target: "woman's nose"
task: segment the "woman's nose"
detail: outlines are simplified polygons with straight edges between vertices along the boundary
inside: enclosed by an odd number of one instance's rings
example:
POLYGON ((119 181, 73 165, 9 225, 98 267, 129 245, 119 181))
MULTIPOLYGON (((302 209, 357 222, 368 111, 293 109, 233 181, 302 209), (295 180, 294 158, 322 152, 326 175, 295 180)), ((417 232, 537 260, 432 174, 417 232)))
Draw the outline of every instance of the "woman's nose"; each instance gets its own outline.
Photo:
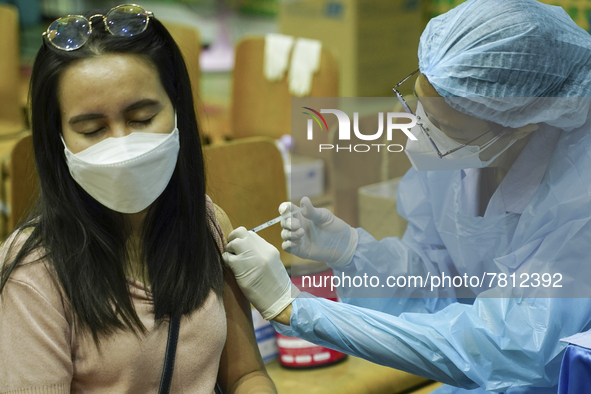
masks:
POLYGON ((125 122, 118 122, 111 127, 111 137, 117 138, 124 137, 130 134, 131 134, 132 131, 125 122))

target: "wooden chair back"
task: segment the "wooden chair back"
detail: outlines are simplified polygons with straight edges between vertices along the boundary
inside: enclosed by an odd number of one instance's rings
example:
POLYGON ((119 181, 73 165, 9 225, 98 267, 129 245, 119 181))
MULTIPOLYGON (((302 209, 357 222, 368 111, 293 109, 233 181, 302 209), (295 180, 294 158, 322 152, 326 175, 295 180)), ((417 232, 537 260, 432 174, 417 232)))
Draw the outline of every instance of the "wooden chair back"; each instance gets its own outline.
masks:
MULTIPOLYGON (((272 139, 264 137, 252 137, 243 139, 211 145, 204 147, 204 152, 206 168, 207 192, 214 202, 226 212, 234 228, 244 226, 249 230, 269 220, 279 216, 278 208, 281 203, 287 200, 287 192, 283 161, 280 153, 272 139)), ((288 261, 287 255, 281 248, 280 225, 277 224, 257 233, 279 249, 284 262, 288 261)))
POLYGON ((20 221, 24 219, 30 212, 38 197, 38 178, 33 150, 32 136, 30 134, 21 138, 13 147, 7 167, 8 177, 7 181, 8 201, 10 208, 10 212, 7 227, 8 232, 12 231, 20 221))
POLYGON ((199 60, 201 51, 201 44, 199 31, 196 27, 189 25, 166 22, 163 23, 179 47, 185 61, 191 84, 196 113, 200 112, 199 100, 200 78, 201 72, 199 60))
MULTIPOLYGON (((273 82, 268 81, 264 74, 264 51, 265 41, 264 37, 251 37, 242 40, 237 44, 235 52, 235 63, 233 75, 232 110, 231 117, 233 138, 240 138, 258 136, 264 136, 277 139, 285 134, 289 134, 291 129, 291 96, 288 85, 287 72, 281 81, 273 82)), ((337 62, 330 52, 323 46, 319 70, 314 74, 310 93, 310 97, 339 97, 339 88, 337 62)))
POLYGON ((0 4, 0 118, 0 135, 13 134, 23 131, 25 127, 25 121, 24 112, 21 106, 20 53, 18 12, 15 6, 7 4, 0 4))

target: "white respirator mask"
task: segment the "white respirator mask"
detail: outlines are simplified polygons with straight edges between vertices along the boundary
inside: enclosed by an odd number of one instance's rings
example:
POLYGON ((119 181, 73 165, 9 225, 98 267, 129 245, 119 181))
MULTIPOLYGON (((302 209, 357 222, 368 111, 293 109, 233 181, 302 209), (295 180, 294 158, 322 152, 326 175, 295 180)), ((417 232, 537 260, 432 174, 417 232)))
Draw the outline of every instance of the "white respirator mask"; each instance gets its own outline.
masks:
POLYGON ((157 199, 167 186, 175 168, 180 147, 179 138, 179 131, 177 127, 175 113, 175 129, 170 133, 165 134, 157 133, 134 132, 124 137, 115 138, 110 137, 76 154, 72 153, 67 147, 63 139, 66 161, 73 179, 92 197, 107 208, 122 213, 136 213, 145 209, 157 199))
POLYGON ((416 113, 418 124, 410 129, 411 133, 418 139, 416 140, 407 139, 405 151, 414 168, 419 171, 448 170, 455 170, 471 168, 483 168, 488 166, 498 157, 513 145, 517 141, 513 139, 501 150, 491 158, 485 161, 481 160, 480 155, 483 151, 492 145, 499 139, 512 130, 508 129, 498 134, 482 146, 460 144, 449 137, 442 131, 433 125, 429 120, 425 113, 421 103, 418 102, 416 113), (429 139, 421 129, 421 124, 427 130, 433 141, 437 146, 441 153, 454 151, 440 158, 429 139))

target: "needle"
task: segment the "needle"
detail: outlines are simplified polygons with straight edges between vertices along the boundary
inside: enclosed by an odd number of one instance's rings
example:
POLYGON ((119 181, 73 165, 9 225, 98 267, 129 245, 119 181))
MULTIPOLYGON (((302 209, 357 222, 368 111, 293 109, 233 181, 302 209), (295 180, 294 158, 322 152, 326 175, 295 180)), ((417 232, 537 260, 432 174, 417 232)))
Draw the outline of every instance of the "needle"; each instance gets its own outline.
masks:
POLYGON ((289 211, 280 216, 270 220, 250 230, 250 231, 257 232, 277 223, 281 221, 282 219, 287 218, 291 215, 295 214, 301 211, 303 209, 300 207, 296 207, 293 211, 289 211))

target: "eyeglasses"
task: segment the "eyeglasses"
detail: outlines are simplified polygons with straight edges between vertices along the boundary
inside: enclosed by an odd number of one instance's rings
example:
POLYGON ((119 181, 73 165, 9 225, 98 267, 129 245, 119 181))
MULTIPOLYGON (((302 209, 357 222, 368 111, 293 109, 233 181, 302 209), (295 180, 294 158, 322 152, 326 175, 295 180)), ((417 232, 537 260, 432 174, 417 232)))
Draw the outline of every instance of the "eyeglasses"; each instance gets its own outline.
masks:
POLYGON ((66 51, 72 51, 80 48, 87 42, 92 31, 91 21, 97 17, 101 17, 106 31, 113 35, 123 37, 130 37, 144 32, 149 24, 149 20, 154 14, 135 4, 126 4, 117 6, 109 10, 105 15, 99 14, 93 15, 89 18, 79 15, 70 15, 59 18, 52 22, 43 34, 47 39, 51 45, 58 49, 66 51))
MULTIPOLYGON (((442 153, 437 146, 429 133, 429 127, 425 127, 422 123, 417 122, 422 131, 429 140, 439 158, 442 158, 469 145, 495 129, 496 128, 490 128, 486 131, 472 140, 457 147, 442 153)), ((394 86, 393 90, 405 110, 410 114, 416 116, 418 121, 420 121, 421 117, 413 113, 410 107, 398 89, 400 86, 414 75, 421 70, 417 69, 396 85, 394 86)), ((487 142, 481 149, 482 150, 491 145, 511 131, 511 129, 508 129, 497 135, 487 142)))

